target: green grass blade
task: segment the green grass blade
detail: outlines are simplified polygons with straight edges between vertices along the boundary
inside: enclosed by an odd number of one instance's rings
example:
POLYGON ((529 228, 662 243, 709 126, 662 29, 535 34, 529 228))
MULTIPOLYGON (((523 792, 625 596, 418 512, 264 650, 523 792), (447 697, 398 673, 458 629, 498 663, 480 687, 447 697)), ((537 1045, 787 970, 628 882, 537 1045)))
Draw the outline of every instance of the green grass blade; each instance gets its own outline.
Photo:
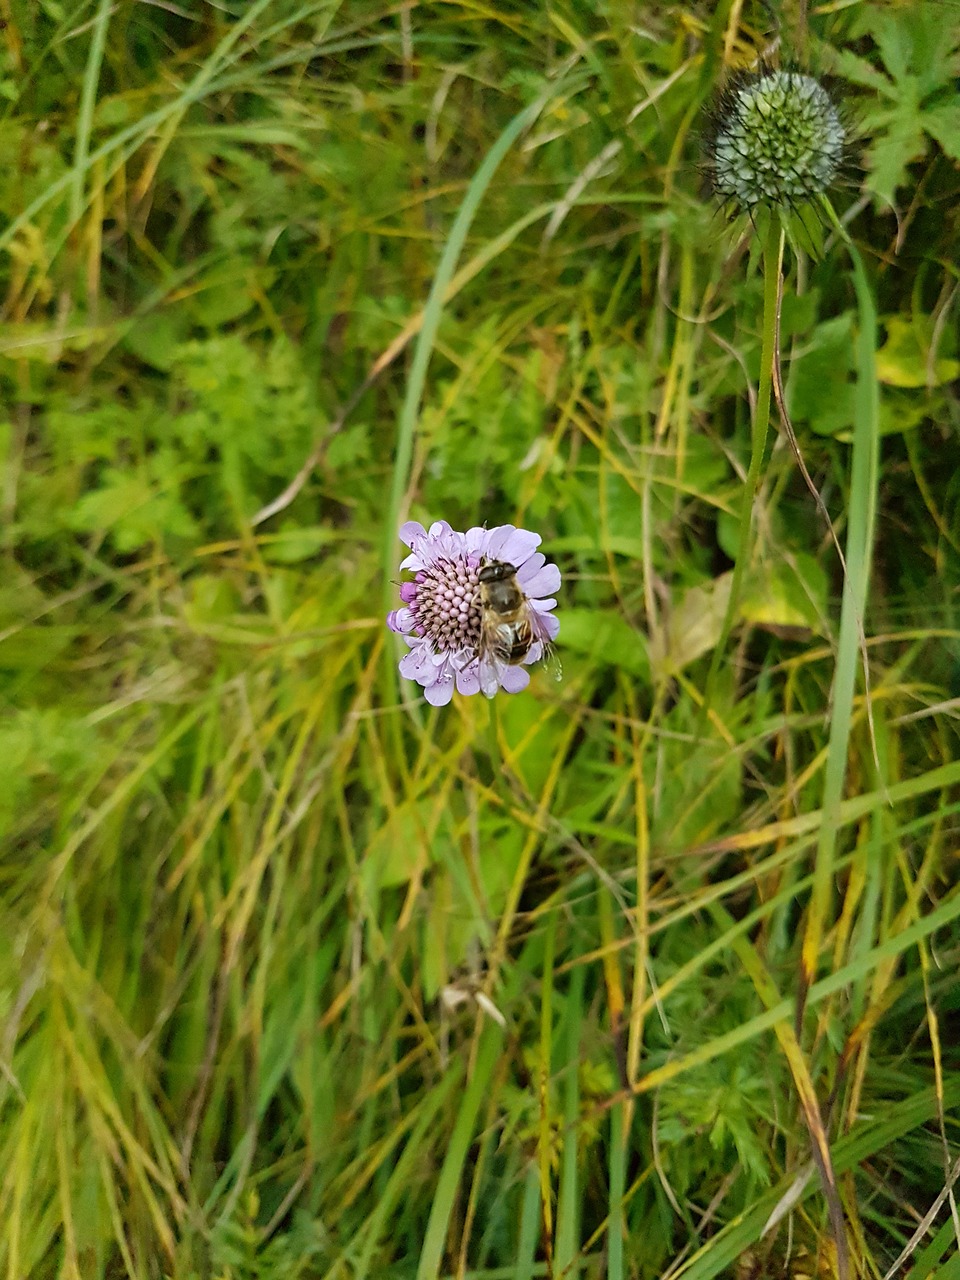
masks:
POLYGON ((213 89, 212 81, 241 37, 261 13, 271 4, 273 0, 257 0, 229 30, 188 88, 161 107, 121 130, 92 153, 86 153, 82 165, 78 154, 70 170, 50 184, 0 232, 0 250, 6 248, 24 228, 32 222, 38 213, 65 191, 75 192, 91 166, 131 142, 135 143, 133 150, 146 141, 156 129, 181 113, 189 104, 198 101, 213 89))
POLYGON ((829 916, 833 884, 836 841, 840 822, 840 809, 846 775, 862 623, 867 595, 877 496, 879 448, 879 388, 876 371, 877 317, 870 286, 860 257, 853 244, 848 242, 854 269, 854 279, 859 315, 859 333, 857 341, 857 376, 847 540, 845 551, 846 565, 828 747, 814 881, 801 954, 801 984, 798 1002, 798 1021, 802 1014, 805 996, 816 977, 821 941, 829 916))
MULTIPOLYGON (((904 1280, 926 1280, 938 1266, 943 1255, 955 1240, 955 1227, 950 1215, 941 1226, 927 1246, 918 1253, 914 1264, 904 1280)), ((945 1273, 940 1269, 936 1274, 938 1279, 945 1273)), ((960 1258, 960 1249, 953 1255, 960 1258)))
POLYGON ((411 466, 417 421, 428 366, 443 312, 445 296, 469 230, 484 195, 496 171, 521 133, 533 123, 545 105, 546 97, 540 97, 514 116, 492 147, 472 179, 450 231, 434 276, 411 363, 404 400, 399 417, 389 502, 383 536, 384 613, 394 606, 395 587, 393 580, 397 559, 399 518, 411 466))
POLYGON ((82 212, 84 179, 86 172, 96 94, 104 52, 109 18, 112 8, 111 0, 102 0, 93 21, 93 32, 82 86, 76 133, 74 159, 74 177, 70 203, 70 222, 74 225, 78 222, 82 212))
POLYGON ((530 1165, 524 1181, 516 1264, 513 1273, 513 1280, 529 1280, 534 1273, 536 1250, 540 1232, 540 1179, 536 1165, 530 1165))
POLYGON ((627 1151, 623 1133, 625 1105, 619 1103, 611 1109, 610 1124, 608 1172, 609 1182, 607 1244, 607 1280, 624 1280, 624 1248, 623 1233, 624 1225, 623 1202, 626 1180, 626 1169, 627 1151))
MULTIPOLYGON (((955 891, 937 908, 913 925, 878 944, 865 956, 860 957, 815 983, 810 990, 808 1002, 811 1007, 854 982, 873 969, 884 959, 900 955, 918 942, 960 918, 960 891, 955 891)), ((727 1052, 757 1035, 772 1028, 789 1015, 791 1003, 786 998, 767 1010, 689 1054, 652 1071, 638 1081, 634 1092, 645 1093, 681 1073, 727 1052)))
POLYGON ((355 1263, 355 1273, 359 1280, 370 1274, 375 1252, 386 1230, 388 1218, 409 1187, 411 1178, 422 1159, 424 1147, 429 1144, 431 1128, 435 1125, 439 1111, 461 1079, 461 1072, 452 1067, 441 1082, 425 1097, 421 1106, 421 1113, 397 1162, 379 1196, 374 1210, 363 1227, 364 1239, 363 1248, 355 1263))
POLYGON ((564 1137, 557 1214, 556 1243, 553 1274, 556 1280, 568 1274, 576 1259, 579 1238, 580 1196, 578 1173, 578 1142, 580 1105, 579 1064, 582 1031, 585 965, 578 965, 571 976, 570 993, 565 1005, 564 1058, 561 1068, 564 1089, 563 1130, 564 1137))
POLYGON ((700 721, 704 727, 710 709, 714 686, 739 607, 743 579, 750 557, 755 504, 762 479, 763 463, 766 457, 775 349, 777 300, 784 251, 784 235, 778 214, 771 212, 763 246, 764 295, 762 321, 762 348, 756 407, 752 424, 750 465, 742 499, 737 548, 729 595, 717 642, 714 648, 706 681, 700 721))
MULTIPOLYGON (((793 1183, 794 1174, 790 1173, 775 1187, 763 1195, 745 1212, 726 1226, 673 1274, 680 1280, 710 1280, 720 1274, 757 1241, 770 1213, 793 1183)), ((855 1168, 897 1138, 912 1132, 936 1116, 937 1102, 935 1091, 930 1089, 915 1097, 903 1101, 893 1114, 878 1121, 866 1122, 852 1133, 837 1141, 833 1148, 834 1166, 838 1175, 855 1168)), ((960 1101, 960 1077, 950 1082, 948 1091, 950 1107, 960 1101)), ((817 1191, 817 1182, 812 1178, 801 1195, 801 1204, 817 1191)))
POLYGON ((416 1275, 417 1280, 433 1280, 439 1274, 447 1231, 467 1155, 475 1136, 475 1126, 480 1107, 489 1094, 490 1083, 502 1044, 502 1030, 488 1020, 482 1032, 472 1076, 466 1089, 448 1145, 434 1195, 416 1275))

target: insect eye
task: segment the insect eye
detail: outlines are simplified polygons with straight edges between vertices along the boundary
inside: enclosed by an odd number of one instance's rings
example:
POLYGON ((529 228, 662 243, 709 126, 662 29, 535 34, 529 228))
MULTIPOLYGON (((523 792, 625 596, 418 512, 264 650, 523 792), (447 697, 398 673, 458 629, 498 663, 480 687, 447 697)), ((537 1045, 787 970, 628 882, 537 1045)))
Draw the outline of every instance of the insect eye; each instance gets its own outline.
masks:
POLYGON ((500 582, 505 581, 515 576, 516 570, 514 566, 505 562, 497 561, 491 561, 480 568, 478 575, 478 582, 500 582))

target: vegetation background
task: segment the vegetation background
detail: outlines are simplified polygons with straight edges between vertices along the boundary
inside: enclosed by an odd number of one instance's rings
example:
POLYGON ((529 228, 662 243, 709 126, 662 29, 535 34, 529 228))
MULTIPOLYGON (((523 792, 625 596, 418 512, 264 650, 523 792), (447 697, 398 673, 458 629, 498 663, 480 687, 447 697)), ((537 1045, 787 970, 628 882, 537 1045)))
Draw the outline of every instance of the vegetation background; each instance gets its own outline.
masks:
POLYGON ((385 1278, 579 1276, 960 1275, 956 1210, 941 1197, 960 1152, 960 885, 958 881, 960 496, 957 327, 960 248, 960 8, 954 3, 673 4, 650 1, 2 0, 0 582, 0 1272, 7 1277, 385 1278), (843 805, 823 809, 842 578, 834 546, 781 434, 767 460, 734 635, 703 705, 736 549, 760 352, 762 289, 752 228, 718 212, 701 178, 703 111, 728 73, 763 55, 832 75, 857 132, 835 204, 862 256, 881 322, 872 346, 844 241, 828 234, 822 261, 788 252, 782 339, 788 401, 806 464, 845 538, 861 336, 881 389, 874 562, 865 618, 873 730, 861 681, 840 758, 843 805), (396 641, 385 630, 405 517, 533 527, 563 571, 560 686, 537 674, 528 693, 430 710, 395 673, 396 641), (810 1159, 829 1143, 832 1197, 810 1159), (813 981, 798 1031, 793 1016, 805 973, 813 981), (297 492, 256 521, 300 473, 297 492))

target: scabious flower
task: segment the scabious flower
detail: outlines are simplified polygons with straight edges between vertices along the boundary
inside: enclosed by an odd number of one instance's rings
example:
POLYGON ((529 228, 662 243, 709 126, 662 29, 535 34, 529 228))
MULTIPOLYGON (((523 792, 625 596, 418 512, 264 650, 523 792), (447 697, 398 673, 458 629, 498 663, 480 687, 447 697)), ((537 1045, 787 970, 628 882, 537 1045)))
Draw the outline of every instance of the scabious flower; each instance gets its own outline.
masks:
POLYGON ((825 87, 815 78, 795 71, 766 70, 737 77, 725 91, 713 111, 707 146, 707 167, 714 189, 723 202, 750 213, 760 204, 795 209, 823 194, 835 178, 844 158, 846 132, 839 113, 825 87))
POLYGON ((461 534, 444 521, 435 522, 427 532, 419 522, 409 521, 400 528, 400 539, 412 550, 399 567, 413 572, 415 577, 399 586, 402 607, 387 614, 387 626, 402 636, 411 649, 399 662, 399 674, 422 685, 426 701, 437 707, 449 703, 455 686, 460 694, 493 693, 499 687, 510 693, 520 692, 530 681, 524 666, 536 662, 559 631, 559 622, 552 614, 561 580, 559 569, 536 550, 541 540, 538 534, 509 525, 489 529, 474 527, 461 534), (485 655, 485 678, 481 681, 481 611, 478 573, 483 564, 499 560, 516 566, 518 584, 526 596, 538 636, 520 665, 509 665, 485 655))

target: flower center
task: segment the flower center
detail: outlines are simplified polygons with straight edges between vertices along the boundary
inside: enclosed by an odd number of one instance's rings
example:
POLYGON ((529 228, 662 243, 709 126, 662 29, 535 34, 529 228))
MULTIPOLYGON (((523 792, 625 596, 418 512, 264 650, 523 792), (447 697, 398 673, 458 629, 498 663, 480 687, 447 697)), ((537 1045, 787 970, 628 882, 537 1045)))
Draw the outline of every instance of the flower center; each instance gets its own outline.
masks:
POLYGON ((479 564, 460 559, 451 561, 441 560, 416 574, 416 596, 409 606, 414 616, 416 634, 429 638, 436 653, 477 648, 479 644, 481 616, 478 576, 479 564))

